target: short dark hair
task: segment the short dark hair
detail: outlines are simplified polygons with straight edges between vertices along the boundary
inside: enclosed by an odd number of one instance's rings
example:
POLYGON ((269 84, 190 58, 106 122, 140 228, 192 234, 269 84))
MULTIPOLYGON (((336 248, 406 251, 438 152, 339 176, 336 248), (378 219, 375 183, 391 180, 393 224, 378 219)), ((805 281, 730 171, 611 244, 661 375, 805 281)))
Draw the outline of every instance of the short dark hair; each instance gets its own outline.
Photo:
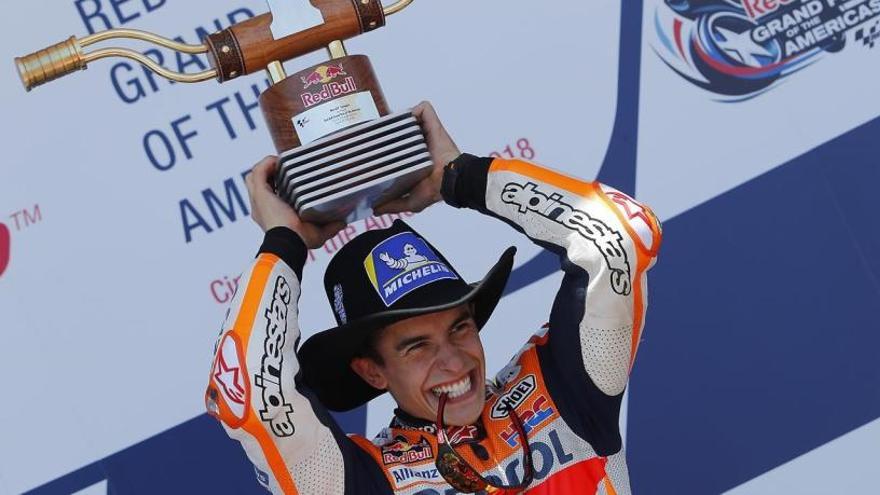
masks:
POLYGON ((384 360, 378 350, 378 343, 386 327, 382 327, 371 331, 361 350, 353 358, 364 358, 372 360, 382 367, 385 363, 384 360))

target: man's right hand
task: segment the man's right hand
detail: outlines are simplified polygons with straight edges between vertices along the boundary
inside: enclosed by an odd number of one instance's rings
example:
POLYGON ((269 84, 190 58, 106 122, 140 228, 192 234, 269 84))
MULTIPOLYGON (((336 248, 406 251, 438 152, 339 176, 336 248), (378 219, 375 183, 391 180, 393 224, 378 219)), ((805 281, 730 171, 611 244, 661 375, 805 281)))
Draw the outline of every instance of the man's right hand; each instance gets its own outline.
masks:
POLYGON ((252 217, 264 232, 276 227, 282 226, 289 228, 298 234, 309 249, 315 249, 321 246, 345 227, 346 223, 340 221, 325 225, 318 225, 301 220, 292 207, 276 195, 271 184, 272 179, 277 167, 277 156, 267 156, 255 165, 250 173, 246 176, 245 180, 249 195, 252 217))

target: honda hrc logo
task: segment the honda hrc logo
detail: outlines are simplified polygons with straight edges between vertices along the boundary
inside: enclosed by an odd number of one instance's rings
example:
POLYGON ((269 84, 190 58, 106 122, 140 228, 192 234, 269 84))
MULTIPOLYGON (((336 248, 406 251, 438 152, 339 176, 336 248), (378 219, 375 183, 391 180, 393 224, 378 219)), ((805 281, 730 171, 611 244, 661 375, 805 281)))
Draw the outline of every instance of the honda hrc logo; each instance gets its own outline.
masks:
POLYGON ((528 375, 521 380, 507 392, 504 395, 500 396, 493 406, 490 415, 492 419, 503 419, 507 417, 510 411, 515 410, 527 400, 537 388, 535 375, 528 375))

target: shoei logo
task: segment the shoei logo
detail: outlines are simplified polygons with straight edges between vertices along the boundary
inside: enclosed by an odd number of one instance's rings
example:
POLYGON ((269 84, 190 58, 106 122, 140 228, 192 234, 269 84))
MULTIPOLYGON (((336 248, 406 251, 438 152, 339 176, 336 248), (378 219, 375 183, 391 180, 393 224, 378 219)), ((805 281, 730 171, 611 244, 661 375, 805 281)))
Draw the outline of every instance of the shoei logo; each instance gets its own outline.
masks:
POLYGON ((503 419, 507 417, 509 410, 515 410, 526 401, 537 388, 535 375, 528 375, 520 381, 496 401, 491 410, 491 418, 496 419, 503 419))
POLYGON ((405 232, 388 238, 373 249, 363 263, 369 279, 386 306, 390 306, 404 296, 419 288, 442 279, 458 279, 457 275, 431 250, 423 240, 411 233, 405 232))

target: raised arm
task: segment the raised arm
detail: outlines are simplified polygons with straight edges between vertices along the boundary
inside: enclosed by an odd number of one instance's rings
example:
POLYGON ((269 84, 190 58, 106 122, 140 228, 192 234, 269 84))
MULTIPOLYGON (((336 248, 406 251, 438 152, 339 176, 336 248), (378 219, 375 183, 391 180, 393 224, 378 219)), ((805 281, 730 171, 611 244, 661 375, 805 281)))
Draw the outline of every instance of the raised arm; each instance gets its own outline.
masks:
POLYGON ((528 162, 485 158, 462 155, 447 168, 443 183, 443 197, 454 206, 469 207, 502 219, 543 247, 558 255, 564 276, 550 315, 549 331, 538 340, 538 354, 545 380, 566 421, 602 455, 613 455, 623 448, 618 425, 621 401, 641 336, 647 303, 647 271, 654 264, 661 240, 660 224, 648 208, 622 193, 599 183, 582 181, 528 162))
POLYGON ((466 206, 502 219, 544 247, 560 256, 561 266, 566 275, 550 322, 552 335, 571 334, 561 337, 581 347, 583 365, 596 386, 607 395, 618 395, 624 390, 643 326, 647 299, 646 272, 654 263, 661 239, 660 224, 649 209, 626 195, 600 183, 583 181, 525 161, 479 158, 463 154, 448 167, 444 184, 444 198, 455 206, 466 206), (567 321, 577 315, 576 326, 567 321))
POLYGON ((384 475, 371 476, 369 459, 341 431, 323 407, 298 381, 299 364, 295 352, 300 333, 297 323, 301 276, 309 247, 319 246, 342 227, 340 224, 322 227, 301 223, 291 208, 275 196, 267 182, 276 161, 270 158, 259 163, 247 179, 254 219, 267 232, 257 258, 243 276, 240 287, 229 309, 217 344, 206 393, 206 405, 209 412, 220 420, 230 437, 240 442, 256 470, 257 479, 273 493, 314 494, 383 493, 384 475))

